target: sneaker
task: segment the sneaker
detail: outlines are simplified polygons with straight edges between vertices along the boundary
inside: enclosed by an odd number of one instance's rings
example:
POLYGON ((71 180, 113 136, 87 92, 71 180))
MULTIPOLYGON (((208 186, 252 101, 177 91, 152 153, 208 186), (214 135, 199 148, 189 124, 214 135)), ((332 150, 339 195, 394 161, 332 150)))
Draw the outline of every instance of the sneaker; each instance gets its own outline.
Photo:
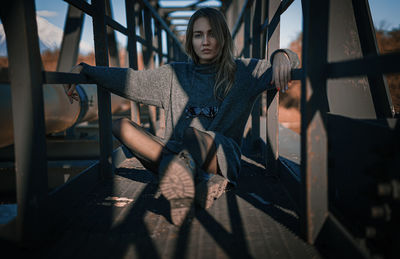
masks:
POLYGON ((182 151, 176 155, 170 155, 163 158, 160 164, 159 171, 160 182, 159 183, 160 190, 164 197, 170 202, 171 212, 171 219, 174 225, 181 226, 186 217, 192 209, 193 202, 195 195, 194 179, 196 170, 196 165, 191 155, 186 151, 182 151))
POLYGON ((202 208, 207 209, 211 207, 216 199, 218 199, 225 191, 228 184, 228 180, 226 178, 216 174, 210 174, 203 172, 198 181, 195 188, 196 190, 196 194, 195 199, 197 204, 202 208))

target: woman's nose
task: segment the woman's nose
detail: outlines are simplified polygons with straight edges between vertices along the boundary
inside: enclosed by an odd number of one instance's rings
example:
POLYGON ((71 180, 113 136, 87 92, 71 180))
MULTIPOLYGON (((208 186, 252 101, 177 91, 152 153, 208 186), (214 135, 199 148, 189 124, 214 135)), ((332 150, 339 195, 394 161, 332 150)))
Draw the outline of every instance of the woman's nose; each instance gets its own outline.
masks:
POLYGON ((203 38, 203 45, 208 45, 209 43, 209 38, 206 34, 203 38))

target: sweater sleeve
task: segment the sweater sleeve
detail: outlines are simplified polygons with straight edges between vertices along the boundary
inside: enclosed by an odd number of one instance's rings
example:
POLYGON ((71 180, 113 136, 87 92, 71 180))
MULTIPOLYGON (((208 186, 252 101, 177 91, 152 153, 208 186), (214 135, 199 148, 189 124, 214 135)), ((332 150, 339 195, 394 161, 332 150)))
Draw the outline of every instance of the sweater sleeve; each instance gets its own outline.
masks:
POLYGON ((165 108, 165 105, 168 101, 173 73, 173 71, 170 65, 164 65, 158 68, 149 70, 143 70, 139 71, 128 68, 103 67, 99 66, 92 66, 82 63, 83 67, 82 73, 86 76, 92 79, 101 87, 106 89, 115 94, 139 103, 165 108))
POLYGON ((279 52, 284 52, 289 58, 292 70, 293 69, 298 68, 300 64, 300 61, 296 53, 289 49, 279 49, 275 51, 272 54, 270 60, 272 66, 273 64, 273 60, 275 55, 279 52))
POLYGON ((266 90, 274 89, 276 87, 270 83, 272 78, 272 64, 274 56, 279 52, 283 52, 286 53, 289 58, 290 63, 292 69, 298 68, 300 64, 299 58, 298 58, 297 54, 292 51, 288 49, 279 49, 275 51, 274 51, 271 56, 270 61, 266 60, 259 60, 257 65, 257 67, 256 71, 258 72, 253 71, 253 76, 256 77, 257 83, 257 89, 258 93, 260 93, 266 90))

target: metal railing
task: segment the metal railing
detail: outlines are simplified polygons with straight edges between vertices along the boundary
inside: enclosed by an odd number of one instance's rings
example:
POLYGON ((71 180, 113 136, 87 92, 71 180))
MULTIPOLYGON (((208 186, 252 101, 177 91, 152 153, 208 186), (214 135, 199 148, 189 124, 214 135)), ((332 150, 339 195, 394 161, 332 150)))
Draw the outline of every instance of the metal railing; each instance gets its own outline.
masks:
MULTIPOLYGON (((300 178, 292 180, 297 184, 291 190, 293 199, 297 201, 303 238, 310 243, 315 243, 317 239, 338 236, 335 242, 347 244, 356 256, 365 257, 366 253, 349 232, 330 210, 328 196, 328 138, 335 133, 328 130, 329 112, 340 114, 333 106, 341 100, 328 97, 327 88, 330 79, 364 75, 368 77, 369 87, 373 101, 367 104, 359 95, 353 93, 356 105, 373 106, 375 119, 392 117, 390 96, 388 96, 383 74, 387 73, 400 72, 398 61, 400 53, 379 55, 374 40, 372 23, 367 0, 337 1, 302 0, 303 16, 303 36, 302 69, 293 71, 292 79, 302 80, 301 94, 301 153, 300 178), (342 29, 329 22, 330 16, 335 15, 335 7, 350 11, 355 23, 348 25, 358 29, 361 57, 343 61, 331 61, 329 44, 342 29)), ((37 224, 43 217, 47 199, 46 150, 43 115, 42 83, 93 83, 78 75, 62 72, 47 72, 41 70, 41 66, 35 17, 34 1, 14 0, 6 5, 0 12, 7 36, 10 70, 0 69, 0 82, 11 81, 15 135, 15 162, 17 170, 17 191, 18 213, 16 221, 16 240, 29 240, 34 238, 42 226, 37 224)), ((138 1, 126 0, 127 27, 123 26, 107 15, 107 5, 101 0, 93 0, 91 5, 84 1, 66 0, 69 4, 91 16, 93 20, 96 65, 108 66, 107 26, 123 34, 128 36, 129 66, 137 70, 137 57, 136 42, 143 43, 145 60, 149 60, 151 53, 156 53, 160 59, 181 60, 186 58, 179 41, 152 4, 145 0, 138 1), (164 54, 162 50, 161 31, 166 31, 168 53, 164 54), (136 35, 137 20, 148 21, 138 25, 143 27, 141 36, 136 35), (156 31, 152 32, 148 22, 153 19, 156 31), (157 46, 153 45, 153 35, 157 35, 157 46)), ((243 25, 244 47, 242 53, 245 57, 270 58, 273 51, 279 48, 280 15, 292 4, 293 0, 278 1, 245 0, 232 32, 234 38, 238 36, 243 25)), ((113 173, 112 159, 110 93, 98 87, 100 146, 101 153, 99 163, 92 171, 99 171, 102 178, 110 177, 113 173)), ((279 157, 279 139, 278 116, 279 92, 272 90, 266 94, 267 167, 286 175, 291 169, 284 167, 279 157)), ((252 114, 252 135, 255 143, 260 137, 260 99, 254 107, 252 114)), ((81 190, 99 179, 97 174, 87 174, 79 179, 81 190)), ((79 189, 69 187, 55 191, 54 196, 65 197, 79 189)), ((133 109, 132 119, 138 120, 138 111, 133 109)), ((356 121, 358 114, 350 114, 349 120, 356 121)), ((353 86, 344 84, 347 90, 355 90, 353 86)), ((398 137, 399 122, 396 121, 396 131, 398 137)), ((340 91, 335 88, 332 92, 340 91)))
MULTIPOLYGON (((1 16, 7 37, 8 53, 10 68, 1 68, 0 73, 0 82, 10 82, 12 91, 12 103, 14 130, 15 163, 17 182, 17 197, 18 211, 16 217, 16 225, 11 238, 23 242, 37 239, 37 235, 46 231, 45 224, 37 224, 45 219, 46 207, 50 204, 54 205, 51 210, 56 210, 56 200, 71 199, 100 180, 111 177, 113 173, 112 155, 113 149, 111 127, 111 100, 109 91, 97 88, 99 120, 100 152, 99 163, 86 170, 91 172, 80 176, 78 180, 72 181, 48 194, 47 181, 47 166, 42 84, 65 84, 72 83, 87 84, 92 82, 80 75, 64 72, 56 72, 42 71, 41 60, 39 50, 35 8, 34 1, 26 1, 18 0, 11 3, 2 4, 1 16)), ((82 12, 92 17, 95 48, 95 61, 97 66, 109 66, 109 54, 116 49, 109 49, 107 40, 110 36, 108 29, 112 28, 128 37, 129 66, 134 69, 138 69, 136 42, 142 43, 147 56, 154 52, 159 56, 159 60, 166 58, 170 61, 175 60, 181 60, 186 58, 180 42, 151 4, 146 0, 135 1, 131 0, 125 0, 127 23, 127 28, 110 17, 111 11, 110 1, 93 0, 91 4, 80 0, 65 0, 71 5, 67 17, 66 26, 73 28, 79 27, 78 33, 69 32, 64 38, 60 56, 68 56, 58 63, 58 71, 67 71, 75 64, 82 25, 82 12), (136 22, 143 14, 148 24, 141 23, 137 26, 145 27, 144 35, 136 35, 136 22), (154 20, 158 46, 153 46, 151 26, 151 19, 154 20), (163 53, 161 34, 162 29, 166 33, 167 54, 163 53), (75 18, 80 17, 77 24, 75 18)), ((139 120, 138 110, 133 109, 132 116, 133 120, 139 120)), ((115 54, 110 56, 115 59, 115 54)))
MULTIPOLYGON (((280 29, 279 25, 280 19, 280 15, 289 7, 293 0, 287 1, 273 0, 267 1, 244 0, 243 6, 232 30, 232 35, 233 39, 237 38, 240 29, 243 28, 243 36, 244 46, 240 53, 240 56, 262 59, 269 59, 274 51, 278 49, 280 45, 279 41, 280 29)), ((265 158, 268 170, 273 171, 277 171, 278 167, 279 149, 278 107, 279 105, 279 93, 275 90, 271 90, 266 93, 266 101, 261 102, 262 96, 258 99, 254 106, 252 113, 252 121, 251 132, 253 141, 256 146, 260 136, 260 112, 262 103, 267 106, 266 114, 262 114, 266 117, 266 141, 267 139, 266 147, 267 153, 265 158)), ((301 69, 296 69, 292 71, 292 79, 297 80, 301 79, 302 73, 301 69)))
MULTIPOLYGON (((267 91, 267 109, 266 164, 269 169, 280 172, 281 179, 287 184, 293 200, 297 202, 299 210, 301 232, 304 239, 313 244, 319 240, 331 247, 340 247, 344 244, 349 249, 348 253, 357 257, 368 257, 368 249, 356 241, 354 235, 344 223, 336 218, 336 214, 331 211, 331 207, 338 205, 328 198, 328 172, 336 173, 335 169, 328 169, 328 161, 340 160, 340 154, 328 151, 328 139, 338 139, 333 130, 328 132, 328 128, 336 128, 340 126, 328 126, 328 120, 339 123, 337 117, 330 117, 329 113, 343 114, 350 121, 363 118, 380 119, 393 117, 393 107, 384 74, 400 72, 399 66, 396 66, 400 53, 379 55, 377 48, 369 6, 367 0, 337 1, 302 0, 303 18, 302 69, 293 71, 292 79, 301 79, 301 149, 300 153, 301 161, 297 172, 288 172, 294 170, 284 164, 279 158, 278 113, 279 92, 267 91), (350 56, 333 41, 340 39, 346 43, 354 40, 349 33, 356 31, 360 45, 349 46, 358 56, 350 56), (357 92, 359 86, 353 82, 343 81, 337 82, 328 80, 355 76, 366 76, 363 87, 367 93, 357 92), (348 100, 342 100, 340 89, 340 84, 349 90, 348 94, 352 99, 350 105, 348 100), (339 109, 340 104, 353 107, 344 112, 339 109), (328 84, 331 85, 329 99, 327 92, 328 84), (362 98, 371 92, 371 99, 362 98), (342 16, 331 23, 337 15, 342 16), (346 14, 338 13, 346 9, 346 14), (339 57, 343 59, 339 61, 334 60, 339 57), (341 238, 332 239, 333 235, 341 238), (347 26, 347 31, 343 28, 347 26)), ((273 0, 267 1, 245 0, 232 31, 232 36, 236 38, 243 27, 244 46, 240 55, 257 58, 269 58, 272 52, 279 48, 279 29, 280 15, 294 2, 290 0, 286 1, 273 0)), ((252 132, 254 141, 260 137, 259 132, 260 104, 256 102, 252 115, 252 132)), ((376 129, 366 127, 365 123, 352 130, 367 131, 376 129)), ((338 183, 329 183, 331 196, 338 183)), ((363 183, 368 182, 361 173, 358 180, 363 183)), ((392 138, 400 133, 390 132, 392 138)), ((399 122, 394 121, 398 129, 399 122)), ((353 169, 361 167, 353 166, 353 169)))

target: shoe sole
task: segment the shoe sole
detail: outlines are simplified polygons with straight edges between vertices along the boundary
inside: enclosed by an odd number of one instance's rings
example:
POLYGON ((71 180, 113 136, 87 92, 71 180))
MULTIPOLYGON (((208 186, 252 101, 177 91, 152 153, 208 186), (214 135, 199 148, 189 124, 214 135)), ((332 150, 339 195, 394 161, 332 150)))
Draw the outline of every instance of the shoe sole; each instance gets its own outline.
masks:
POLYGON ((193 177, 190 172, 187 168, 183 161, 178 158, 174 157, 172 159, 163 163, 167 163, 166 167, 163 171, 163 175, 161 177, 159 185, 161 192, 166 199, 169 200, 171 209, 171 219, 174 225, 181 225, 191 209, 195 195, 195 189, 193 177))
POLYGON ((187 217, 191 214, 193 206, 193 198, 184 199, 186 198, 182 198, 180 199, 174 199, 170 200, 170 210, 172 223, 177 226, 181 226, 184 222, 187 217))
POLYGON ((199 183, 196 187, 196 201, 200 207, 204 208, 205 209, 209 209, 213 204, 216 199, 217 199, 225 192, 228 182, 225 178, 216 175, 212 177, 208 182, 204 181, 199 183))

